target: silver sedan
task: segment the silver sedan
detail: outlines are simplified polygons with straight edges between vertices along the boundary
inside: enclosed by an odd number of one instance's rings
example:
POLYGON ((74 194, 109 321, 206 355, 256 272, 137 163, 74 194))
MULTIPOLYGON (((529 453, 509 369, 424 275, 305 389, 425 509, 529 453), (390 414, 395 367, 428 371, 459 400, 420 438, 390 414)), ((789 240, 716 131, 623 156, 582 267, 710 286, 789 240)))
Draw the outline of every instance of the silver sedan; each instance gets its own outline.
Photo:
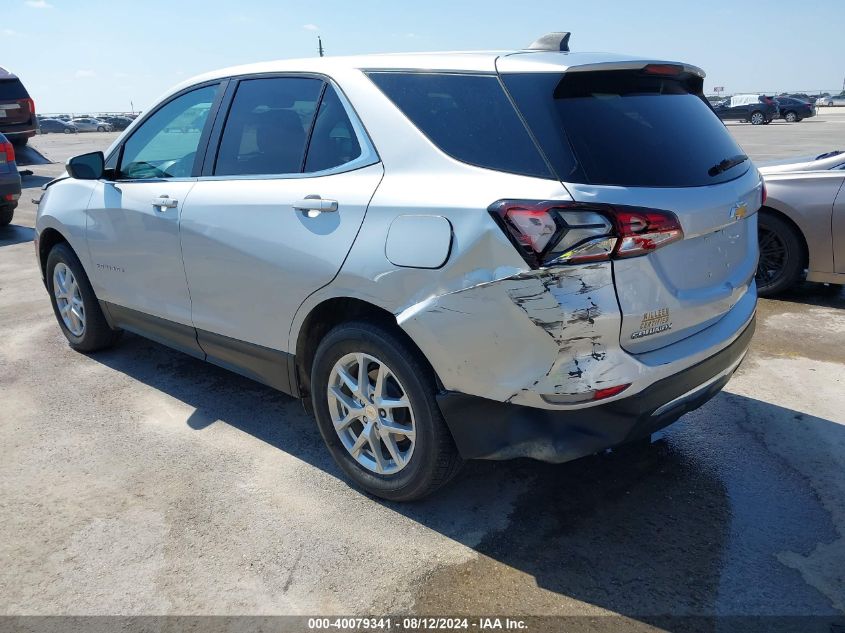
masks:
POLYGON ((760 257, 756 278, 759 296, 770 296, 786 290, 805 275, 808 281, 845 285, 845 151, 835 151, 816 156, 758 166, 767 187, 767 197, 761 210, 758 224, 760 257))
POLYGON ((112 131, 112 125, 105 121, 90 117, 83 117, 79 118, 76 118, 71 121, 77 128, 79 132, 101 132, 112 131))

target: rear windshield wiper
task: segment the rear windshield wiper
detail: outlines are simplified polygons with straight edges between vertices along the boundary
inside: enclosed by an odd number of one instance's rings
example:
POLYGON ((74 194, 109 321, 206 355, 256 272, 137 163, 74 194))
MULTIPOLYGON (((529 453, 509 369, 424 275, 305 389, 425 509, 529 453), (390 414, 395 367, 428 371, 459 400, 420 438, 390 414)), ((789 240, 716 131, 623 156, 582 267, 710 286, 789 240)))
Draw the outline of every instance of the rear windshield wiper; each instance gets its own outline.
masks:
POLYGON ((714 177, 749 159, 745 154, 740 154, 735 156, 727 158, 712 167, 708 170, 708 174, 712 177, 714 177))

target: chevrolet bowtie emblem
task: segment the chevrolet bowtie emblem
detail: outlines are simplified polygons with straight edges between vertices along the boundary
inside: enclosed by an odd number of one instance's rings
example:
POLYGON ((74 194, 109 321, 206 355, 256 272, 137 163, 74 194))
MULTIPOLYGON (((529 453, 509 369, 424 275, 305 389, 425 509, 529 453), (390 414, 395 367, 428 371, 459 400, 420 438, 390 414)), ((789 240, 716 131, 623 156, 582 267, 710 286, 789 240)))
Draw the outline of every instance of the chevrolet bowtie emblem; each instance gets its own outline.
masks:
POLYGON ((748 207, 746 203, 742 202, 738 202, 730 209, 730 218, 733 220, 740 220, 746 217, 748 211, 748 207))

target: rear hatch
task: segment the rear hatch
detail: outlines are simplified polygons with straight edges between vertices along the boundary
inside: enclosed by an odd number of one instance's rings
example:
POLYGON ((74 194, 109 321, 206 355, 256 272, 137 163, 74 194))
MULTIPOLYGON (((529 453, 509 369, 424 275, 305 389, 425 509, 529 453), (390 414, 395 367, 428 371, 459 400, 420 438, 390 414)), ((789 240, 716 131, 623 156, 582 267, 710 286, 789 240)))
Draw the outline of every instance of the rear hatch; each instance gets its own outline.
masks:
POLYGON ((33 103, 20 79, 0 69, 0 129, 8 125, 15 125, 29 123, 33 117, 34 111, 33 103))
POLYGON ((548 53, 538 71, 528 73, 524 57, 517 64, 501 57, 497 65, 501 78, 556 173, 578 203, 632 207, 672 212, 678 218, 684 237, 639 257, 613 259, 615 287, 623 317, 620 338, 621 347, 634 354, 670 345, 715 323, 749 290, 757 263, 756 213, 761 203, 761 177, 702 96, 703 72, 680 65, 642 61, 603 67, 570 67, 551 73, 548 53))

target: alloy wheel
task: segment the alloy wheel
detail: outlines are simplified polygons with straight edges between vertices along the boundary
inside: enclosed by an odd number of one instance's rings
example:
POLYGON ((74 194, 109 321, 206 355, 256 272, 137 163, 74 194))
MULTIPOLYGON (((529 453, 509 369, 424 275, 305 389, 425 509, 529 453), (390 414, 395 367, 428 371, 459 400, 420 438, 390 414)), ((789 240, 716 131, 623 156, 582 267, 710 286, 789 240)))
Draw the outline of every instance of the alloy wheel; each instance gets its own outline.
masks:
POLYGON ((758 232, 760 255, 757 268, 756 279, 759 286, 767 286, 773 284, 782 274, 787 261, 788 252, 786 244, 780 234, 767 228, 760 226, 758 232))
POLYGON ((66 264, 60 262, 54 267, 53 276, 53 289, 58 310, 64 324, 68 331, 76 337, 81 337, 85 330, 85 309, 79 286, 73 273, 66 264))
POLYGON ((371 355, 363 353, 352 353, 344 356, 335 363, 329 375, 327 393, 330 415, 336 432, 343 445, 356 462, 367 470, 380 475, 392 475, 402 470, 410 461, 416 442, 416 426, 413 412, 405 389, 391 369, 382 361, 371 355))
POLYGON ((751 123, 755 125, 763 124, 764 120, 763 114, 759 112, 756 112, 752 114, 751 119, 751 123))

